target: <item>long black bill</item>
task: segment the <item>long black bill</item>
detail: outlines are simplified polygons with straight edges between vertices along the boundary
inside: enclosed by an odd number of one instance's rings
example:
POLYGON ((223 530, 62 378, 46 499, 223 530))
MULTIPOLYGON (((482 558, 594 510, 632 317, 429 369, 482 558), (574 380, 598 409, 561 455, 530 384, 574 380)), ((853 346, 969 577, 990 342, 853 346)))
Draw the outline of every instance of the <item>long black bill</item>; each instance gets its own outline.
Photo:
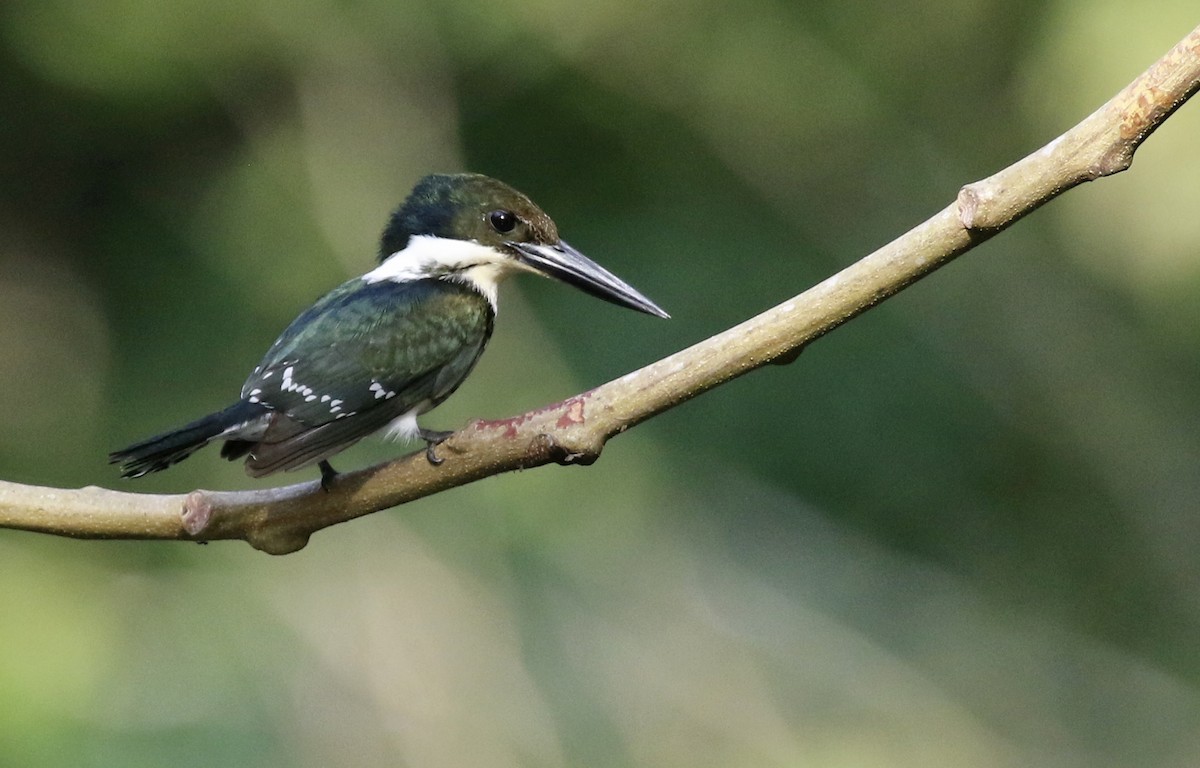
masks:
POLYGON ((669 314, 628 284, 563 241, 553 245, 511 242, 507 244, 520 254, 522 261, 539 272, 574 286, 594 296, 618 305, 663 318, 670 318, 669 314))

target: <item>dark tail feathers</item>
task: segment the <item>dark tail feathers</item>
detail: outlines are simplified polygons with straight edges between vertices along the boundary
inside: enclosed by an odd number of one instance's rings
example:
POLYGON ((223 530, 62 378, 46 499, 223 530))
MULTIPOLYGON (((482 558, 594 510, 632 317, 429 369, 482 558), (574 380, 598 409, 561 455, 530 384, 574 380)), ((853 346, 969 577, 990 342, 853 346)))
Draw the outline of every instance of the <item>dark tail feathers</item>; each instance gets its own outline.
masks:
POLYGON ((119 464, 122 477, 132 478, 162 470, 186 458, 231 427, 235 427, 263 414, 266 409, 260 404, 239 401, 230 407, 192 422, 176 430, 152 437, 109 454, 109 463, 119 464))

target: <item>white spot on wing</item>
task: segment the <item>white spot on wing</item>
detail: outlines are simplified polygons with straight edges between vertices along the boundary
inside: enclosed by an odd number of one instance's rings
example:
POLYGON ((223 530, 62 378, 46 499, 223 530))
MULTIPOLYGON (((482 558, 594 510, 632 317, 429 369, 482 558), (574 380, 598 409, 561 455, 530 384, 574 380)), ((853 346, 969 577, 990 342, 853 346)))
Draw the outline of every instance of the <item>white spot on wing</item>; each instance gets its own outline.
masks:
POLYGON ((218 437, 225 437, 236 439, 256 440, 262 437, 266 430, 270 418, 267 414, 229 427, 222 431, 218 437))

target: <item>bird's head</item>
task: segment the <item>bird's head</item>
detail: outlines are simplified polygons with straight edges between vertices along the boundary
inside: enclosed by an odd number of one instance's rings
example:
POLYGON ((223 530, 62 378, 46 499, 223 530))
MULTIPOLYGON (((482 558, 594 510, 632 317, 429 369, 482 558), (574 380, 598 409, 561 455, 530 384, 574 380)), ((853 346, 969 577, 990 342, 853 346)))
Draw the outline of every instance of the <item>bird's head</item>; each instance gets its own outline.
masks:
POLYGON ((416 279, 440 277, 470 281, 494 301, 496 283, 511 273, 523 271, 552 277, 612 303, 664 318, 670 315, 632 287, 560 239, 555 222, 524 194, 497 180, 479 174, 437 174, 424 177, 393 214, 382 236, 380 254, 381 266, 368 275, 368 279, 416 279))

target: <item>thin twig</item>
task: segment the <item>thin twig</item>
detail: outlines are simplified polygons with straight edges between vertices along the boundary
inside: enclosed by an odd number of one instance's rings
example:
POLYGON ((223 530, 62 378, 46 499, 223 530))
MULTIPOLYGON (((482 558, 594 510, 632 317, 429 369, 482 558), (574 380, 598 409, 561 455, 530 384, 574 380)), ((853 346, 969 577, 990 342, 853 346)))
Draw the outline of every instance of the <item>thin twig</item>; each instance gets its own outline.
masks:
POLYGON ((341 475, 327 493, 316 481, 274 489, 243 492, 194 491, 186 496, 125 493, 95 488, 60 490, 0 482, 0 526, 74 537, 201 540, 242 539, 264 552, 283 554, 301 549, 316 530, 495 474, 552 463, 592 463, 611 437, 723 383, 772 362, 790 362, 809 343, 898 292, 1065 191, 1085 182, 1126 170, 1141 143, 1200 87, 1200 26, 1104 106, 1046 146, 991 177, 963 187, 955 202, 901 237, 798 296, 731 329, 589 392, 511 419, 473 422, 443 444, 443 464, 431 467, 421 451, 375 467, 341 475))

